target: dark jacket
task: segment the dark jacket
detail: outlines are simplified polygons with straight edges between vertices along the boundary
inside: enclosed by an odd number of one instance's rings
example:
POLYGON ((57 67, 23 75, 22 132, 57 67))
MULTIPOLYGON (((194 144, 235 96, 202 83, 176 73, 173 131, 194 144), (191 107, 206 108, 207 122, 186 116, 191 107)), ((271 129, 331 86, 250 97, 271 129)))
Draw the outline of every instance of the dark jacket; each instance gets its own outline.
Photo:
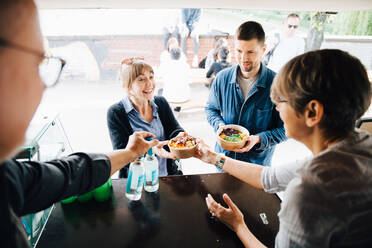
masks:
POLYGON ((111 167, 110 162, 107 156, 102 154, 94 154, 76 153, 62 159, 55 160, 48 162, 35 162, 31 161, 21 162, 14 160, 10 160, 0 163, 0 193, 1 197, 0 204, 0 247, 4 248, 11 247, 31 247, 26 235, 25 229, 19 216, 40 211, 63 199, 73 196, 83 194, 90 191, 106 182, 110 175, 111 167))
MULTIPOLYGON (((131 126, 128 117, 121 100, 120 102, 113 104, 108 110, 107 116, 107 120, 111 141, 114 149, 123 149, 126 147, 130 135, 133 134, 133 130, 131 126)), ((180 132, 184 132, 183 127, 182 129, 175 117, 168 103, 164 97, 159 96, 155 96, 154 101, 158 108, 159 117, 163 127, 165 139, 168 140, 176 136, 180 132)), ((168 158, 167 163, 168 176, 169 175, 181 174, 181 172, 177 170, 173 160, 169 159, 168 158)), ((120 170, 119 177, 127 177, 128 166, 126 166, 120 170)))
POLYGON ((232 64, 226 61, 223 61, 219 62, 214 62, 210 68, 209 69, 206 75, 207 78, 211 78, 213 74, 215 76, 216 76, 218 72, 219 72, 224 69, 232 66, 232 64))

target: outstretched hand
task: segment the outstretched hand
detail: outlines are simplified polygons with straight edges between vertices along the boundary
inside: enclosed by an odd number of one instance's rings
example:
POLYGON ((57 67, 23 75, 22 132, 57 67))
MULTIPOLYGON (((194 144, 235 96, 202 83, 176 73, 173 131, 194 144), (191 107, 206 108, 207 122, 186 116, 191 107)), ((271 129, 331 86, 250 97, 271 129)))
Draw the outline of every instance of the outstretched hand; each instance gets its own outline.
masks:
POLYGON ((238 153, 242 153, 250 151, 253 147, 255 145, 259 143, 260 143, 260 137, 256 135, 252 135, 250 136, 246 136, 245 138, 246 142, 244 147, 242 148, 233 150, 233 151, 238 153))
POLYGON ((153 148, 154 153, 160 158, 175 159, 177 158, 169 152, 162 148, 169 143, 168 142, 170 141, 166 140, 166 141, 162 141, 160 142, 155 146, 153 148))
POLYGON ((149 132, 142 131, 140 132, 134 132, 129 138, 128 143, 126 147, 133 155, 135 157, 139 157, 143 155, 152 147, 158 144, 159 142, 158 140, 154 139, 150 141, 145 140, 146 137, 151 137, 155 138, 155 135, 149 132))
POLYGON ((198 142, 197 147, 198 145, 197 150, 193 157, 195 157, 203 161, 204 162, 211 164, 214 164, 216 160, 217 155, 202 139, 198 139, 197 142, 198 142))
POLYGON ((228 208, 226 208, 217 203, 209 193, 207 197, 206 198, 206 203, 208 208, 212 215, 216 217, 231 229, 236 232, 240 226, 245 226, 244 217, 242 213, 239 209, 233 202, 227 194, 225 194, 227 193, 223 194, 223 199, 228 206, 228 208))

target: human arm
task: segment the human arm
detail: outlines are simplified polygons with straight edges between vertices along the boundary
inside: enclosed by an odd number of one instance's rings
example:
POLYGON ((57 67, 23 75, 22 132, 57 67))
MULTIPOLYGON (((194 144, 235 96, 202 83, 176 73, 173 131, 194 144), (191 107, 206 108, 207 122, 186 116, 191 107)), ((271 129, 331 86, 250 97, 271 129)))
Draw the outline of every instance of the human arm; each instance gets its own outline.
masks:
POLYGON ((151 146, 157 144, 157 140, 151 141, 146 141, 142 138, 151 135, 146 132, 133 134, 129 141, 127 149, 119 150, 106 154, 99 154, 75 153, 63 158, 45 162, 41 162, 29 161, 21 162, 14 160, 1 165, 5 175, 1 180, 6 180, 9 193, 12 197, 10 204, 18 215, 22 215, 39 211, 48 207, 54 203, 71 196, 83 194, 90 191, 106 182, 110 175, 145 152, 151 146))
POLYGON ((208 208, 210 212, 235 232, 246 248, 255 247, 265 247, 250 231, 244 221, 244 217, 242 213, 226 193, 223 195, 223 199, 229 208, 226 208, 217 203, 209 193, 206 199, 206 203, 208 208))
MULTIPOLYGON (((258 189, 262 189, 269 193, 276 193, 285 190, 290 181, 297 176, 297 171, 301 168, 308 162, 310 158, 307 158, 275 167, 269 167, 241 161, 226 157, 225 158, 225 162, 222 169, 229 174, 254 187, 258 189)), ((209 164, 215 164, 218 154, 212 150, 205 144, 203 140, 199 140, 198 149, 195 157, 209 164)))
POLYGON ((208 70, 210 69, 212 65, 215 61, 214 57, 215 49, 211 49, 208 53, 206 58, 205 65, 205 69, 208 70))
POLYGON ((260 141, 254 148, 258 151, 263 151, 269 149, 270 147, 280 143, 286 140, 287 140, 287 138, 285 134, 285 130, 283 126, 283 123, 281 119, 277 110, 276 110, 274 106, 271 112, 272 118, 272 119, 271 123, 266 131, 260 132, 256 134, 255 135, 259 136, 260 140, 260 141))
MULTIPOLYGON (((206 74, 207 79, 208 78, 212 78, 211 77, 215 70, 215 63, 213 63, 209 68, 206 74)), ((207 66, 206 67, 207 69, 207 66)))
MULTIPOLYGON (((264 166, 259 165, 241 161, 237 160, 227 157, 225 157, 225 161, 223 166, 223 170, 231 175, 252 186, 258 189, 263 189, 263 186, 261 182, 261 176, 264 166)), ((203 140, 199 140, 198 149, 195 157, 207 163, 215 165, 217 157, 218 154, 210 149, 204 142, 203 140)))
POLYGON ((221 124, 225 124, 224 120, 221 115, 220 93, 218 87, 219 81, 222 80, 218 77, 216 77, 211 87, 209 95, 205 109, 207 121, 213 127, 215 132, 217 131, 220 125, 221 124))
POLYGON ((113 151, 107 154, 109 158, 111 164, 111 168, 110 175, 113 175, 117 171, 127 164, 133 161, 137 158, 143 155, 152 147, 158 144, 158 141, 154 139, 150 141, 145 140, 146 137, 150 137, 155 138, 154 134, 147 132, 134 132, 129 138, 128 145, 127 143, 126 149, 122 149, 113 151))

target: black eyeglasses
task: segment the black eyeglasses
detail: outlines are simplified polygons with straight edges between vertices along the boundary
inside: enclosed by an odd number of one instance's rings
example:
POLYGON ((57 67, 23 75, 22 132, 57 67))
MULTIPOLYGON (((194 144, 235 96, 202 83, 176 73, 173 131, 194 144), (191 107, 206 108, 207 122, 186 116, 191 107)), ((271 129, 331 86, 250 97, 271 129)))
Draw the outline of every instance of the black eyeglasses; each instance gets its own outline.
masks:
POLYGON ((10 42, 4 39, 0 38, 0 46, 7 47, 19 50, 28 53, 32 54, 39 57, 43 59, 42 63, 40 63, 39 68, 39 73, 41 78, 43 82, 47 88, 55 86, 57 84, 64 66, 65 66, 66 62, 62 59, 58 57, 51 56, 47 56, 43 53, 39 51, 20 45, 10 42))
POLYGON ((291 28, 297 29, 298 27, 298 25, 288 25, 289 30, 291 28))

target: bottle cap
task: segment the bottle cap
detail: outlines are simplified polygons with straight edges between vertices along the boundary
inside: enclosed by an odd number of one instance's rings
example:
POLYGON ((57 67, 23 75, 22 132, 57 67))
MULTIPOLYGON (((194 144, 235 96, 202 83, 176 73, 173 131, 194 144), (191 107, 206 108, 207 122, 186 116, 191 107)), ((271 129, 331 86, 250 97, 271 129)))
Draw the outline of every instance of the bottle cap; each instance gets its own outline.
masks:
MULTIPOLYGON (((152 156, 153 154, 153 152, 152 148, 150 148, 147 153, 148 155, 152 156)), ((148 141, 154 140, 153 139, 153 137, 149 137, 151 136, 144 138, 148 141)))
POLYGON ((151 156, 153 155, 153 151, 152 148, 150 148, 147 153, 150 157, 151 156))

